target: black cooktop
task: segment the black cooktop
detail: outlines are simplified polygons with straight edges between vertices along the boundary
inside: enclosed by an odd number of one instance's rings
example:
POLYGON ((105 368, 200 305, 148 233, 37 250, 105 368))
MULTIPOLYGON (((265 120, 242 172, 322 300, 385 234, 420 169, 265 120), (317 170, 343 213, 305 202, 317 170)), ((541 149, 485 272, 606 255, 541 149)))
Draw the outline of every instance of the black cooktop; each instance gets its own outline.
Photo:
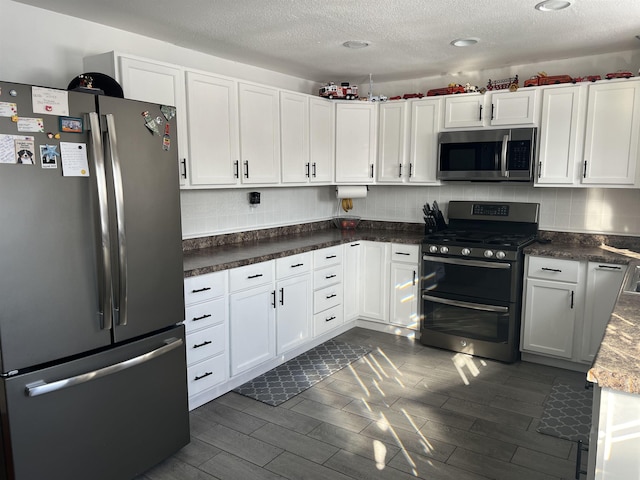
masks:
POLYGON ((476 231, 466 230, 448 229, 425 235, 424 240, 427 243, 450 244, 469 244, 517 247, 528 244, 535 239, 535 234, 529 233, 509 233, 492 231, 474 230, 476 231))

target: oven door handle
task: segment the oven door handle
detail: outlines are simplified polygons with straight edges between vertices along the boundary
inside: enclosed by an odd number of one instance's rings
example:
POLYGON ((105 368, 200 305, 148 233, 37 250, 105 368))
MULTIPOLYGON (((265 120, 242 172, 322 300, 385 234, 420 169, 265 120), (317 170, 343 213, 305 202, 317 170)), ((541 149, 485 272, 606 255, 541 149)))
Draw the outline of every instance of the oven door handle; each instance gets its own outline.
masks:
POLYGON ((423 294, 421 299, 437 303, 445 304, 447 305, 477 310, 495 312, 504 313, 508 313, 509 309, 507 307, 473 303, 469 302, 448 299, 444 299, 439 297, 435 297, 430 295, 423 294))
POLYGON ((422 260, 428 261, 458 265, 480 267, 486 268, 501 269, 510 269, 511 267, 510 263, 494 262, 489 262, 483 261, 454 258, 436 257, 424 255, 422 260))

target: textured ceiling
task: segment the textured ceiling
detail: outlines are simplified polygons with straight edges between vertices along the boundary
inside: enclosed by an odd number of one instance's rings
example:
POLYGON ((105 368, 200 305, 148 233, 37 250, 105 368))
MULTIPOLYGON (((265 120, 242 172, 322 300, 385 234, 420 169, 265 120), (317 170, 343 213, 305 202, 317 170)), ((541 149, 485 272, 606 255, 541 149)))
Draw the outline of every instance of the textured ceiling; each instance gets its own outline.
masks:
POLYGON ((157 0, 16 0, 16 1, 137 33, 191 49, 320 82, 368 76, 371 72, 378 81, 414 78, 637 49, 640 45, 640 0, 572 0, 571 7, 560 11, 543 13, 534 9, 539 0, 157 0), (449 42, 458 37, 476 37, 480 43, 466 48, 452 47, 449 42), (353 51, 341 45, 348 40, 366 40, 372 44, 367 48, 353 51))

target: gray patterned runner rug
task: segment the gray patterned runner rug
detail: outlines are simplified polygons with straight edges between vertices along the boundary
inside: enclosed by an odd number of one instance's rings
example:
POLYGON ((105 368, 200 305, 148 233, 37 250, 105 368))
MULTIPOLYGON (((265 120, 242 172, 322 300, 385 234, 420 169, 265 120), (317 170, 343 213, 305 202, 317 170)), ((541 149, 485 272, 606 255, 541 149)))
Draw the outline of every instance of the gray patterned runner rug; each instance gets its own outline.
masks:
POLYGON ((330 340, 257 377, 233 390, 235 392, 260 401, 269 405, 276 406, 297 395, 332 374, 338 371, 367 354, 370 350, 364 347, 337 341, 330 340))
POLYGON ((552 388, 550 393, 545 402, 543 413, 537 431, 541 433, 573 441, 582 440, 585 444, 589 444, 589 435, 591 424, 593 390, 582 387, 565 384, 558 382, 552 388))

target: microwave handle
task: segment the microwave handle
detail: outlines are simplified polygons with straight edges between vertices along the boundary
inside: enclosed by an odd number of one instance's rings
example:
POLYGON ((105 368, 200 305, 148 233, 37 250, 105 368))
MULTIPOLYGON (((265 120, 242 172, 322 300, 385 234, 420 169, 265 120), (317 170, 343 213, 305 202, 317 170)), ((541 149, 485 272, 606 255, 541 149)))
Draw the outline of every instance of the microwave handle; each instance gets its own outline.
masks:
POLYGON ((509 134, 505 134, 503 138, 502 144, 501 161, 501 177, 509 177, 509 173, 507 169, 507 153, 509 137, 509 134))

